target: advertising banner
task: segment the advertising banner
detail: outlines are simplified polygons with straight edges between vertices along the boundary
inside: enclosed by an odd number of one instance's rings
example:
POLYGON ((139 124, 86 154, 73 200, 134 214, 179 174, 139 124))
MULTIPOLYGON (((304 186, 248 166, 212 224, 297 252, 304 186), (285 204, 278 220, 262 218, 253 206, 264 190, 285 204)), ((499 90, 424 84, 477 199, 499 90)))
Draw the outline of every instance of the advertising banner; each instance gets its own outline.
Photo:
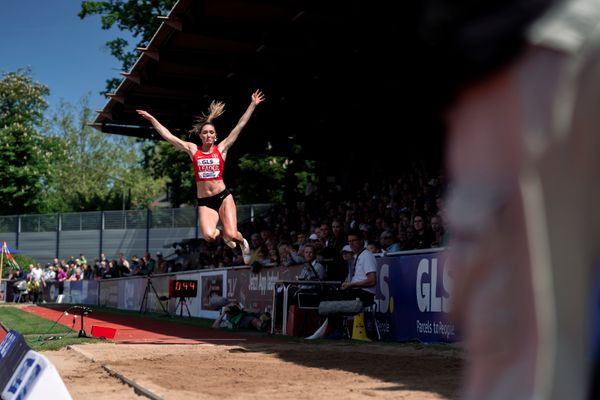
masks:
POLYGON ((376 301, 378 306, 377 320, 383 340, 397 341, 452 342, 460 340, 459 335, 455 328, 454 322, 449 319, 450 305, 452 293, 452 279, 446 266, 444 253, 439 252, 432 253, 378 258, 378 280, 376 301))

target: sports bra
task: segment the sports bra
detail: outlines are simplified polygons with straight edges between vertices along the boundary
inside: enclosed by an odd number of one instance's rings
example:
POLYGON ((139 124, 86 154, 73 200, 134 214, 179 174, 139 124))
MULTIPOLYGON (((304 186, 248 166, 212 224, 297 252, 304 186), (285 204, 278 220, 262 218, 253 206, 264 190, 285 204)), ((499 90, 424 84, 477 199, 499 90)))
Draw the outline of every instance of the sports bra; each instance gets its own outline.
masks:
POLYGON ((195 179, 197 181, 222 180, 224 165, 224 161, 220 152, 219 151, 217 146, 213 146, 212 152, 206 153, 199 148, 193 156, 193 163, 195 179))

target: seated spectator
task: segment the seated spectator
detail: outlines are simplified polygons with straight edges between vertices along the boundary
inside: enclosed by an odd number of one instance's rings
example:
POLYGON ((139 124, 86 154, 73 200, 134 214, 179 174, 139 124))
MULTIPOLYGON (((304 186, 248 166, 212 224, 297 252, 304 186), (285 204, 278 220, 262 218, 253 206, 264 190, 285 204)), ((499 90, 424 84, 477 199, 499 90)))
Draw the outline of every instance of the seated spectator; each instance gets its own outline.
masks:
POLYGON ((448 240, 448 236, 445 228, 442 223, 442 217, 435 215, 431 216, 430 225, 435 237, 434 241, 432 243, 432 247, 443 247, 447 245, 448 240))
POLYGON ((87 263, 83 263, 81 266, 81 267, 83 271, 83 279, 85 280, 89 280, 93 278, 93 272, 91 267, 87 263))
POLYGON ((141 265, 139 257, 137 255, 133 255, 131 258, 130 269, 130 275, 140 275, 141 273, 141 265))
MULTIPOLYGON (((316 251, 315 247, 311 244, 306 244, 304 247, 304 261, 303 268, 300 273, 297 277, 297 280, 316 281, 325 281, 327 278, 326 274, 326 270, 324 266, 316 260, 316 251)), ((299 289, 316 289, 315 285, 299 285, 299 289)))
POLYGON ((353 258, 354 262, 351 273, 346 281, 342 285, 342 289, 339 293, 338 298, 351 299, 360 298, 366 307, 374 303, 376 280, 376 261, 374 255, 363 247, 363 240, 360 231, 351 231, 348 235, 348 241, 352 250, 355 254, 353 258))
POLYGON ((83 253, 80 253, 80 255, 78 259, 76 260, 80 265, 84 264, 88 264, 88 262, 86 258, 83 253))
MULTIPOLYGON (((324 300, 335 301, 360 299, 364 307, 368 307, 374 304, 375 300, 375 289, 377 278, 376 260, 374 255, 363 246, 363 241, 362 232, 357 230, 353 230, 348 233, 348 242, 354 254, 353 258, 354 262, 347 280, 341 285, 341 290, 325 292, 324 300)), ((343 320, 343 316, 328 317, 332 328, 331 338, 340 338, 344 336, 343 320)))
POLYGON ((118 269, 118 276, 122 277, 131 275, 131 269, 129 261, 126 259, 123 253, 119 253, 119 261, 117 265, 118 269))
POLYGON ((422 249, 431 248, 432 243, 435 241, 435 235, 431 230, 426 224, 425 217, 419 214, 416 214, 413 220, 414 234, 410 240, 409 238, 409 249, 422 249))
POLYGON ((167 271, 167 265, 166 261, 163 256, 162 252, 158 251, 160 252, 156 252, 156 257, 154 273, 156 274, 160 274, 168 272, 167 271))
POLYGON ((143 263, 141 269, 141 274, 144 275, 149 275, 153 273, 155 268, 156 263, 149 253, 146 253, 142 258, 144 262, 143 263))
POLYGON ((299 253, 302 254, 303 249, 308 240, 308 238, 307 234, 303 231, 297 233, 296 237, 296 241, 294 243, 294 247, 297 248, 299 253))
POLYGON ((118 272, 116 271, 115 262, 111 260, 106 263, 103 264, 102 279, 106 279, 117 278, 118 276, 118 272))
POLYGON ((254 329, 259 331, 266 332, 270 327, 270 317, 268 313, 259 314, 245 310, 241 304, 237 302, 231 302, 223 308, 218 318, 213 322, 212 327, 216 329, 220 328, 233 329, 254 329))
POLYGON ((318 234, 316 233, 312 233, 308 238, 307 242, 305 243, 312 243, 316 250, 318 255, 320 253, 324 245, 322 241, 319 238, 318 234))
POLYGON ((401 246, 395 235, 393 231, 389 230, 384 230, 380 236, 380 241, 381 249, 387 253, 394 252, 398 252, 402 250, 401 246))
POLYGON ((278 246, 279 255, 280 259, 280 265, 283 267, 288 267, 288 266, 301 264, 304 262, 304 258, 300 255, 297 252, 290 243, 286 241, 282 241, 278 246))
POLYGON ((275 248, 271 248, 273 249, 269 249, 268 254, 269 260, 271 265, 272 264, 274 266, 280 266, 280 262, 279 253, 277 249, 275 248))
POLYGON ((382 253, 381 246, 379 242, 374 240, 369 240, 367 243, 367 250, 374 254, 378 254, 382 253))
POLYGON ((256 273, 260 271, 264 267, 271 267, 275 266, 268 255, 267 250, 265 246, 261 246, 256 252, 256 259, 251 265, 251 272, 256 273))
POLYGON ((258 249, 262 247, 264 244, 261 237, 260 233, 253 233, 250 237, 250 244, 249 242, 250 250, 250 257, 242 258, 244 264, 251 265, 255 260, 256 262, 258 249))
MULTIPOLYGON (((342 258, 347 262, 351 261, 354 255, 354 253, 350 245, 346 245, 341 249, 342 258)), ((348 274, 346 272, 346 278, 348 274)))

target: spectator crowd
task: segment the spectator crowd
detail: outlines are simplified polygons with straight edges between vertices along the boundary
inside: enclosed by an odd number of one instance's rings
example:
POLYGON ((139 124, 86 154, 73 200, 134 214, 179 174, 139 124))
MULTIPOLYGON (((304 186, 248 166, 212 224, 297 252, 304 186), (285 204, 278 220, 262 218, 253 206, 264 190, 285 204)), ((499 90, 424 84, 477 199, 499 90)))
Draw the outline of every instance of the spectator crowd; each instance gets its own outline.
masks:
MULTIPOLYGON (((359 229, 362 233, 365 248, 374 253, 386 254, 410 250, 443 247, 448 243, 448 233, 445 226, 444 197, 447 185, 441 172, 430 173, 424 166, 413 165, 405 174, 363 182, 358 186, 345 191, 338 185, 323 184, 313 186, 303 199, 292 203, 275 204, 266 214, 240 225, 240 231, 248 238, 251 249, 250 265, 253 272, 257 272, 263 268, 286 267, 305 263, 304 248, 309 244, 318 261, 326 267, 326 279, 343 281, 346 277, 348 256, 347 245, 347 232, 359 229)), ((48 282, 57 281, 60 289, 66 280, 106 279, 128 276, 166 273, 199 269, 228 267, 245 264, 239 247, 232 249, 221 241, 211 243, 200 239, 192 239, 178 244, 174 253, 165 257, 159 252, 153 257, 149 253, 127 257, 123 253, 109 260, 104 253, 90 261, 82 254, 77 258, 70 256, 68 260, 55 259, 43 267, 38 263, 23 270, 13 270, 9 279, 27 282, 30 300, 41 301, 35 293, 48 282)))

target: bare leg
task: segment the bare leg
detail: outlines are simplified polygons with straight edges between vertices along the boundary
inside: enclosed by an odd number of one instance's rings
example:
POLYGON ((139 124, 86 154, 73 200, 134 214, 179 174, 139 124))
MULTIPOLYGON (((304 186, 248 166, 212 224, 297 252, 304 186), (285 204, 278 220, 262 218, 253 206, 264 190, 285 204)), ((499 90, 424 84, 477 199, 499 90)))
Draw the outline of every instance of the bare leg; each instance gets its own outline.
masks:
POLYGON ((232 195, 228 195, 223 201, 219 211, 220 218, 223 225, 223 238, 226 240, 230 240, 242 244, 244 239, 242 235, 237 228, 237 212, 235 202, 232 195))
POLYGON ((219 216, 217 212, 210 208, 205 206, 199 206, 199 224, 202 235, 204 239, 210 242, 217 240, 221 233, 217 227, 219 216))

